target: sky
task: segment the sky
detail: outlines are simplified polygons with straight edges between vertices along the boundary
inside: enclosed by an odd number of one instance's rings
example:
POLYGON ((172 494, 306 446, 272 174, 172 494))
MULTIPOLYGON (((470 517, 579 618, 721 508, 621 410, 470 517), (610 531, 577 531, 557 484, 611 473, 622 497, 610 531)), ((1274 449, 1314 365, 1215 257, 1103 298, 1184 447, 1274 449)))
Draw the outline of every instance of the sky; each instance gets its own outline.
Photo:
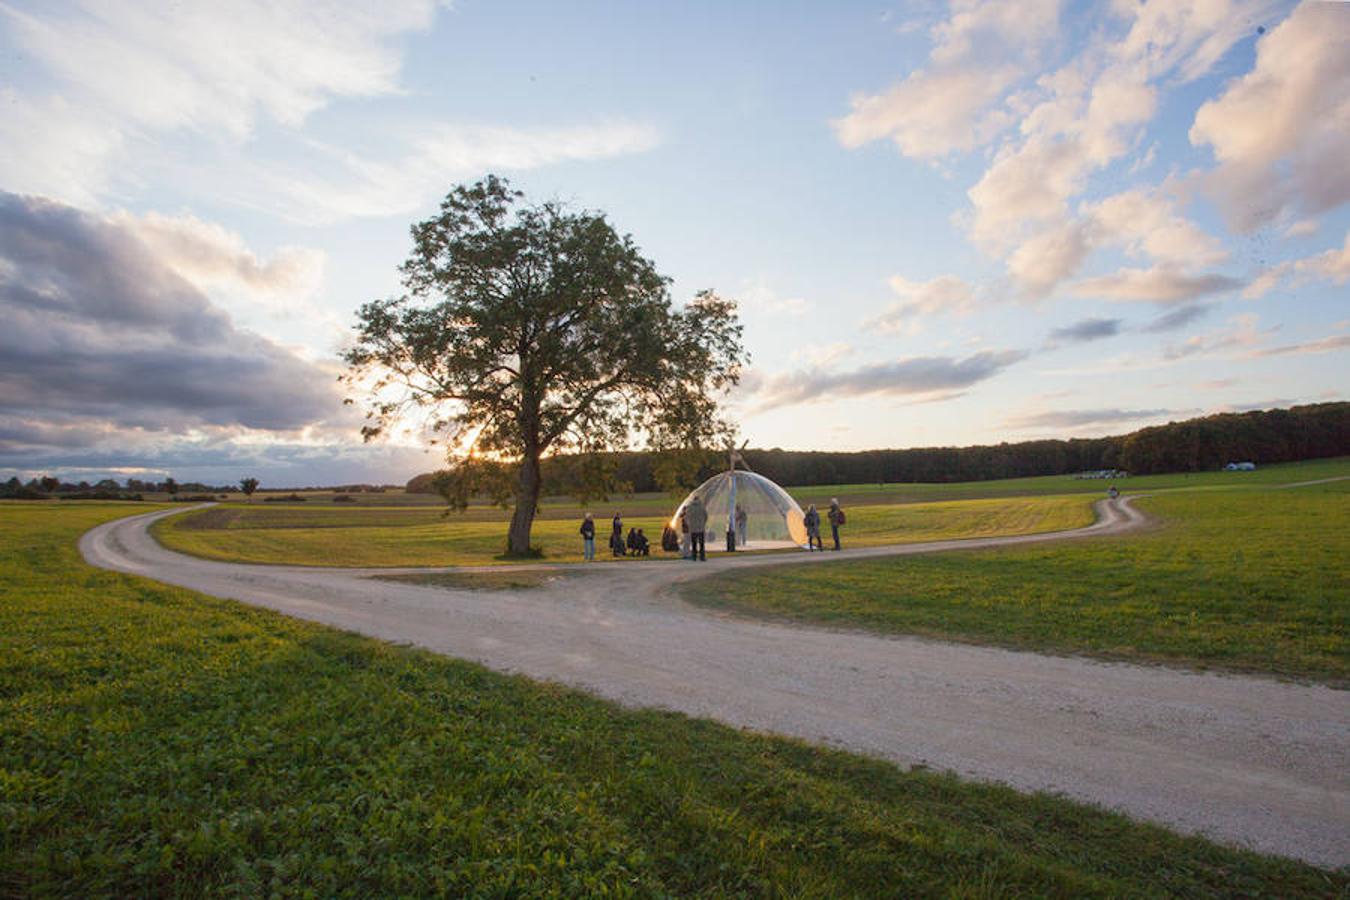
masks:
POLYGON ((1350 3, 1253 0, 765 3, 342 2, 81 0, 0 3, 0 476, 173 477, 222 485, 252 475, 273 486, 401 481, 442 461, 414 437, 363 445, 359 410, 342 404, 339 357, 361 303, 401 293, 397 269, 410 250, 409 230, 453 187, 498 172, 529 196, 601 211, 669 276, 677 305, 707 287, 739 301, 751 363, 728 406, 751 446, 838 450, 984 443, 1109 434, 1204 414, 1346 399, 1350 302, 1350 3))

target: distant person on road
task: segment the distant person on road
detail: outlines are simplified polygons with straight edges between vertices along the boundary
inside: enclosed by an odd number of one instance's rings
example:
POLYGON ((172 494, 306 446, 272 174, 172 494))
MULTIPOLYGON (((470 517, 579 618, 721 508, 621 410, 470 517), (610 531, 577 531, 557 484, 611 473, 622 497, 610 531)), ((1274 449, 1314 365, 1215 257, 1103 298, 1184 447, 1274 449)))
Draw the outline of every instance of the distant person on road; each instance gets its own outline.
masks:
POLYGON ((737 504, 735 508, 735 528, 737 535, 737 547, 745 546, 748 542, 748 515, 745 510, 741 505, 737 504))
POLYGON ((612 554, 615 556, 624 556, 626 552, 626 548, 623 533, 623 525, 621 514, 616 512, 612 520, 612 533, 609 541, 612 554))
POLYGON ((587 512, 580 527, 580 533, 583 538, 583 552, 585 561, 593 561, 595 556, 595 524, 591 513, 587 512))
POLYGON ((1120 493, 1115 485, 1111 485, 1108 490, 1108 495, 1109 499, 1114 500, 1118 498, 1120 493))
POLYGON ((830 508, 827 515, 831 528, 834 545, 833 550, 838 552, 841 548, 839 528, 846 523, 846 515, 840 506, 837 498, 832 498, 830 508))
POLYGON ((804 522, 808 537, 808 550, 813 551, 817 549, 824 550, 820 532, 820 517, 814 504, 810 504, 804 516, 804 522))
POLYGON ((708 514, 701 499, 696 494, 685 507, 685 517, 688 524, 691 542, 691 560, 706 561, 706 547, 705 536, 708 514))

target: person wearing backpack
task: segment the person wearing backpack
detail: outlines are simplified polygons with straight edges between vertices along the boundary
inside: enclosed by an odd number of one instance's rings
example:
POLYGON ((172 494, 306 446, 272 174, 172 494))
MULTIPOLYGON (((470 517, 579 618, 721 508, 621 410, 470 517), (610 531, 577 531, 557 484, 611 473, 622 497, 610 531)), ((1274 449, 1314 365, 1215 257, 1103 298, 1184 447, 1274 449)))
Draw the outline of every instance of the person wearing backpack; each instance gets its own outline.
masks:
POLYGON ((595 553, 595 525, 592 514, 588 512, 585 514, 583 522, 580 527, 580 533, 583 538, 584 561, 594 561, 595 553))
POLYGON ((828 516, 831 527, 834 544, 833 549, 838 552, 841 548, 839 528, 846 523, 846 515, 840 506, 837 498, 832 498, 828 516))

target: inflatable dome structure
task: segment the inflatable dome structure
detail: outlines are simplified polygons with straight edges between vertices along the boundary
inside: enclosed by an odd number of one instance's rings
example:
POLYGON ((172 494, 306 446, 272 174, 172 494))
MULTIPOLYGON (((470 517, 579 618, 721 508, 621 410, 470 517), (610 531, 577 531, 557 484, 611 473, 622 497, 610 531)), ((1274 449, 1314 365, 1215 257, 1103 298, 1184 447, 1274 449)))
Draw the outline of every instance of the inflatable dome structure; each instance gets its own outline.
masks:
POLYGON ((678 533, 680 515, 695 494, 701 498, 708 512, 706 539, 709 550, 722 549, 727 531, 736 531, 735 549, 766 549, 808 545, 803 512, 796 502, 776 483, 756 473, 732 468, 713 476, 699 486, 680 504, 671 520, 671 525, 678 533), (738 517, 742 527, 736 528, 738 517))

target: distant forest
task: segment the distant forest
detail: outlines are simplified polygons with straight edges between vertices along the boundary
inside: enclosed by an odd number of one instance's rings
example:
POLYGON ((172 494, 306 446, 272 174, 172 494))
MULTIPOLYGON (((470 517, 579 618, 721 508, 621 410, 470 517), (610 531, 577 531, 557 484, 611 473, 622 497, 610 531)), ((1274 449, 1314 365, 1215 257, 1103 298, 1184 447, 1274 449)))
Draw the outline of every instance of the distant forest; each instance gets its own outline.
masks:
MULTIPOLYGON (((1350 403, 1335 402, 1264 411, 1215 415, 1141 429, 1124 435, 1089 439, 1043 440, 983 446, 894 449, 848 452, 747 449, 742 453, 752 470, 787 486, 909 482, 942 483, 1065 474, 1114 468, 1137 475, 1216 470, 1230 462, 1249 461, 1262 465, 1350 454, 1350 403)), ((650 453, 608 453, 618 481, 634 492, 659 491, 650 453)), ((559 458, 544 461, 546 493, 568 493, 569 459, 559 458)), ((410 479, 407 491, 432 493, 432 472, 410 479)), ((714 455, 699 476, 708 477, 726 464, 714 455)))

